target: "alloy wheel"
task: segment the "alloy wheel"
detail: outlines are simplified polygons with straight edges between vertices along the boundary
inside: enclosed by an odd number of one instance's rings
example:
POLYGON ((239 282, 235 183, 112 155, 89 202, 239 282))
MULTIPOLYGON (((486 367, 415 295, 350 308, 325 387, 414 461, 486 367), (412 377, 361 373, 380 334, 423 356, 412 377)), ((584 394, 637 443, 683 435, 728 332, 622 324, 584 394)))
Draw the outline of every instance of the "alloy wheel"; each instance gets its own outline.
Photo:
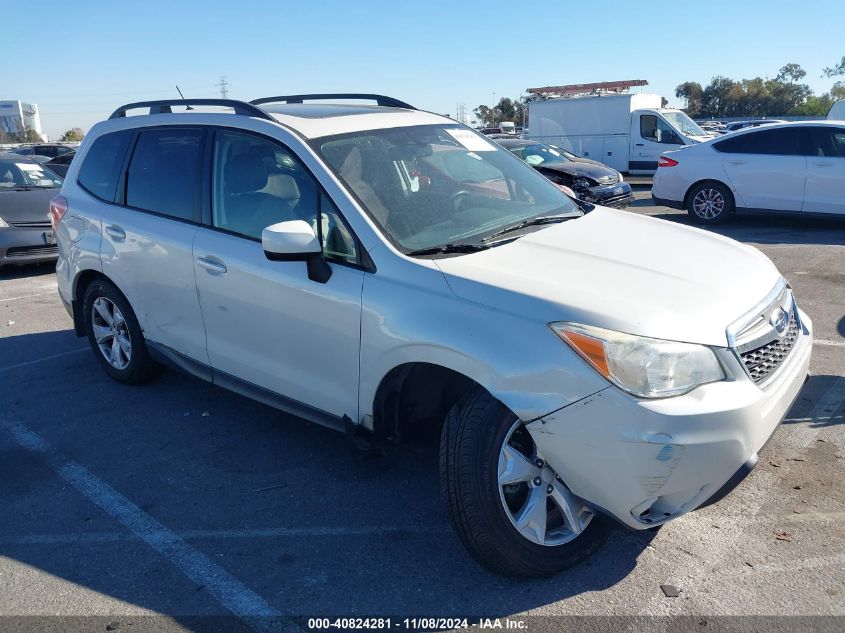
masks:
POLYGON ((571 493, 561 479, 540 455, 528 431, 521 420, 516 420, 511 427, 501 447, 498 462, 498 483, 500 498, 510 522, 520 534, 535 544, 546 546, 556 546, 572 541, 585 529, 594 516, 590 509, 571 493))
POLYGON ((94 337, 100 352, 109 364, 116 369, 123 370, 127 368, 131 360, 132 350, 131 338, 127 324, 122 313, 115 303, 106 297, 100 296, 94 302, 92 306, 91 320, 94 337))
POLYGON ((719 217, 725 208, 725 200, 721 192, 713 188, 705 188, 698 191, 695 196, 692 204, 694 213, 699 217, 703 219, 710 220, 719 217))

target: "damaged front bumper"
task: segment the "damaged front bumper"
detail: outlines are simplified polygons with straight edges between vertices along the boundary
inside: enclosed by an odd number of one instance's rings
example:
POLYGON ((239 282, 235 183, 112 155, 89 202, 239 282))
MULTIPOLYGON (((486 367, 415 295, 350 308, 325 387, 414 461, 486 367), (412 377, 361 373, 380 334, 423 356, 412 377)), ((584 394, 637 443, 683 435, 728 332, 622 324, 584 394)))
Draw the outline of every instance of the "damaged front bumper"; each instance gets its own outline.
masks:
POLYGON ((654 400, 638 399, 611 387, 532 422, 527 426, 540 452, 573 492, 590 506, 635 529, 646 529, 673 519, 708 502, 712 497, 727 494, 756 461, 757 454, 784 418, 798 395, 808 373, 812 343, 811 322, 802 312, 803 331, 790 355, 769 383, 762 389, 744 375, 737 362, 735 378, 702 386, 683 396, 654 400))

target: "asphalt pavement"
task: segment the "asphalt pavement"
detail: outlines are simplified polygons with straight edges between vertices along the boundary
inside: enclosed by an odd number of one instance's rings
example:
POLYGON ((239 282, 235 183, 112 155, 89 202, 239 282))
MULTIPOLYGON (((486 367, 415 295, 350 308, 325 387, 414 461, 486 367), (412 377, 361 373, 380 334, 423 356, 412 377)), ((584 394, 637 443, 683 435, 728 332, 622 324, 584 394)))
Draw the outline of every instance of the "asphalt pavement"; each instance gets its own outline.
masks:
MULTIPOLYGON (((436 437, 422 437, 374 459, 354 452, 345 437, 170 370, 146 387, 124 387, 110 380, 99 367, 85 340, 74 337, 70 319, 58 299, 53 269, 48 265, 0 270, 0 616, 99 616, 91 630, 141 630, 140 622, 152 621, 163 630, 201 630, 196 617, 236 614, 240 619, 210 621, 262 630, 265 616, 426 616, 677 615, 845 616, 845 236, 845 221, 751 217, 716 228, 719 233, 756 246, 773 260, 794 288, 799 304, 813 319, 816 339, 809 381, 750 477, 726 500, 650 532, 617 531, 589 562, 546 581, 514 581, 491 575, 472 561, 453 532, 438 488, 436 437), (672 585, 680 595, 668 598, 660 585, 672 585)), ((648 189, 639 186, 630 211, 688 224, 687 214, 652 205, 648 189)))

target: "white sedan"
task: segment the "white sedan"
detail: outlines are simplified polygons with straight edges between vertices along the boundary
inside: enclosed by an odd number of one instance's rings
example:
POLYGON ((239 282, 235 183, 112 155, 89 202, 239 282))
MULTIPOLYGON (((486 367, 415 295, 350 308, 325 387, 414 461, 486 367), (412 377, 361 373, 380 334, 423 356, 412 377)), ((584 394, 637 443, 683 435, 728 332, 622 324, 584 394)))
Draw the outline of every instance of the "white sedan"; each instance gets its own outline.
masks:
POLYGON ((749 129, 666 153, 660 157, 651 195, 657 204, 679 209, 686 209, 694 220, 705 225, 725 222, 735 213, 801 213, 845 215, 845 121, 813 121, 788 123, 749 129))

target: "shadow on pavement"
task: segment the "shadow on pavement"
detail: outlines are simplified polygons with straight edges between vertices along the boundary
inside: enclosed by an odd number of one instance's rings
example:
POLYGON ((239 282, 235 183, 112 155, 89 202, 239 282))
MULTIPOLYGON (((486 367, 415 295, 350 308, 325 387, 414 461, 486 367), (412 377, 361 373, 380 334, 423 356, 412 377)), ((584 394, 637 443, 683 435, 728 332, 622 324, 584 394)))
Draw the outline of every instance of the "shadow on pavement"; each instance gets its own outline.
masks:
POLYGON ((55 262, 44 262, 46 263, 17 265, 6 265, 0 266, 0 280, 5 280, 20 279, 39 276, 51 273, 55 273, 56 266, 55 262))
MULTIPOLYGON (((223 609, 211 596, 56 473, 54 464, 16 444, 2 424, 19 423, 43 437, 62 458, 77 462, 285 614, 388 615, 463 614, 508 615, 540 607, 581 593, 604 590, 627 578, 656 532, 613 531, 607 544, 584 564, 555 578, 539 581, 513 581, 486 572, 469 557, 451 528, 437 480, 437 443, 434 434, 423 434, 416 443, 397 446, 384 456, 366 460, 352 449, 343 435, 318 427, 171 370, 156 381, 143 387, 126 387, 107 379, 90 351, 70 354, 4 374, 0 387, 0 475, 0 557, 35 568, 41 576, 51 575, 58 587, 71 583, 139 607, 170 615, 190 626, 189 616, 222 614, 223 609)), ((65 348, 85 344, 65 331, 0 338, 0 359, 24 350, 65 348)), ((74 610, 59 600, 52 611, 74 610)), ((27 596, 24 586, 10 590, 27 596)))
POLYGON ((784 424, 808 424, 813 428, 817 428, 845 424, 845 401, 839 402, 838 410, 822 411, 818 419, 807 420, 811 413, 834 385, 845 378, 838 375, 810 375, 807 380, 798 398, 784 421, 784 424))
MULTIPOLYGON (((692 226, 717 233, 742 242, 766 244, 845 245, 845 219, 839 217, 835 218, 787 216, 747 215, 734 216, 724 224, 706 226, 694 223, 686 212, 667 209, 663 212, 653 213, 649 216, 692 226)), ((635 201, 634 207, 654 206, 650 198, 635 201)))

